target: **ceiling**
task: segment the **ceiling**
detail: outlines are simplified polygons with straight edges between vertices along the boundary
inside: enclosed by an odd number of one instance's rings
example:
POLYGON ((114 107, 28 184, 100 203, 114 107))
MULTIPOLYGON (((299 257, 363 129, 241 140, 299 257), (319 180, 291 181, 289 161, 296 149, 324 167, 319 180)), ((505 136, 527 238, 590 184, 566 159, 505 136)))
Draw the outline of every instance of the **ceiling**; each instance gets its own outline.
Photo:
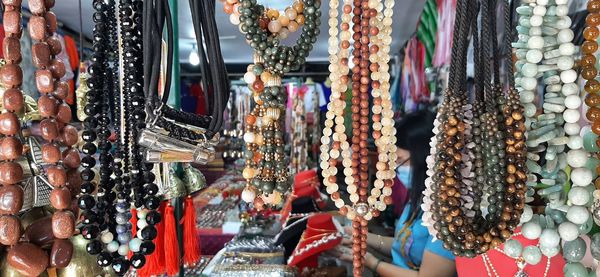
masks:
MULTIPOLYGON (((245 42, 237 27, 231 24, 227 15, 223 12, 221 3, 217 1, 217 13, 216 18, 219 28, 219 34, 221 38, 221 46, 226 63, 251 63, 252 50, 245 42)), ((413 34, 418 20, 426 0, 410 1, 397 0, 394 9, 394 20, 392 38, 393 38, 392 53, 397 53, 406 40, 413 34)), ((180 62, 187 63, 188 56, 195 43, 195 38, 188 1, 178 1, 180 62)), ((80 31, 78 6, 79 0, 57 0, 53 10, 57 15, 58 19, 66 26, 75 31, 80 31)), ((322 17, 321 34, 307 61, 312 62, 327 62, 328 28, 327 24, 328 10, 328 0, 322 0, 322 17)), ((93 11, 91 0, 82 0, 83 30, 86 37, 91 37, 93 25, 92 18, 93 11)), ((259 0, 259 3, 272 7, 276 7, 282 9, 293 0, 259 0)))

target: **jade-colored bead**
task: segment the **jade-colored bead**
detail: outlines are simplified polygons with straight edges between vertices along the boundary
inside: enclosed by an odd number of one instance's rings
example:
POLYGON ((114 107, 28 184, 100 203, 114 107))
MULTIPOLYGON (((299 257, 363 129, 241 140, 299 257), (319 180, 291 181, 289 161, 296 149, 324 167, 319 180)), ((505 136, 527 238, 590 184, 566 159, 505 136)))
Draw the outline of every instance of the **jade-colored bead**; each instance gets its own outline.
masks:
POLYGON ((563 271, 565 277, 587 277, 588 275, 588 271, 581 263, 577 262, 575 263, 568 263, 564 266, 563 271))
POLYGON ((586 251, 586 246, 585 241, 581 238, 577 238, 577 239, 567 242, 563 245, 563 256, 568 262, 572 262, 573 263, 581 261, 581 260, 584 256, 586 251))

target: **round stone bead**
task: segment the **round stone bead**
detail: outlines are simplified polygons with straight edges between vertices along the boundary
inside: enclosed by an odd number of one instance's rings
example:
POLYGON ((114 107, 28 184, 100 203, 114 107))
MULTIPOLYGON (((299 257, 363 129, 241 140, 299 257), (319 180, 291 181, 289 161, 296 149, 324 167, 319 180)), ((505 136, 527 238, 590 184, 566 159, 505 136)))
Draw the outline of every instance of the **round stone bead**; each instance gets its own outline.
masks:
POLYGON ((534 90, 537 86, 537 81, 535 78, 529 77, 524 77, 520 79, 520 85, 526 90, 534 90))
POLYGON ((131 234, 127 233, 120 233, 122 234, 118 234, 117 238, 118 240, 121 244, 125 244, 129 242, 131 239, 131 234))
POLYGON ((528 246, 524 248, 523 252, 523 256, 522 256, 525 261, 526 262, 531 265, 535 265, 539 263, 541 261, 542 255, 542 254, 539 248, 535 246, 528 246))
POLYGON ((554 229, 547 228, 543 230, 539 241, 541 246, 550 247, 556 247, 559 245, 560 241, 560 237, 558 233, 555 229, 554 229))
POLYGON ((538 69, 537 64, 529 63, 527 63, 523 65, 521 69, 521 73, 526 77, 534 77, 537 75, 538 71, 538 69))
POLYGON ((556 246, 552 247, 540 246, 540 250, 543 255, 549 258, 551 258, 557 255, 560 251, 560 247, 556 246))
POLYGON ((106 244, 110 243, 114 239, 114 235, 110 232, 103 232, 101 236, 101 241, 106 244))
POLYGON ((565 96, 574 95, 578 95, 579 91, 577 84, 573 83, 566 83, 568 84, 563 84, 561 91, 561 93, 565 96))
POLYGON ((563 113, 563 117, 566 123, 574 123, 578 122, 580 118, 580 114, 578 110, 570 109, 566 109, 563 113))
POLYGON ((581 150, 572 150, 567 153, 567 161, 570 166, 576 168, 580 167, 584 167, 588 159, 588 156, 586 152, 580 149, 581 150))
POLYGON ((531 103, 535 99, 535 95, 533 91, 529 90, 524 90, 519 93, 520 97, 520 101, 523 103, 531 103))
POLYGON ((571 69, 570 70, 562 71, 560 74, 561 81, 566 84, 575 82, 577 78, 577 74, 575 70, 571 69))
POLYGON ((581 149, 583 146, 583 138, 580 136, 570 136, 569 139, 569 143, 568 141, 567 146, 571 149, 581 149))
POLYGON ((521 256, 523 250, 523 246, 522 245, 519 241, 512 239, 508 240, 504 243, 504 251, 506 255, 513 258, 517 258, 521 256))
POLYGON ((124 256, 126 256, 128 254, 129 250, 129 246, 127 244, 123 244, 119 246, 118 251, 117 251, 119 255, 124 256))
POLYGON ((565 98, 565 107, 567 107, 569 109, 577 109, 581 106, 582 102, 581 98, 577 95, 570 95, 565 98))
POLYGON ((590 248, 592 256, 597 260, 600 260, 600 233, 596 233, 591 237, 591 241, 590 248))
POLYGON ((112 241, 106 245, 107 252, 108 251, 112 253, 118 251, 119 247, 119 243, 116 241, 112 241))
POLYGON ((571 174, 571 180, 574 186, 586 186, 590 184, 593 180, 593 174, 591 170, 585 167, 580 167, 582 168, 574 168, 571 174))
POLYGON ((570 206, 568 210, 567 209, 567 214, 566 216, 568 220, 577 225, 586 223, 589 218, 590 215, 586 207, 578 206, 570 206))
POLYGON ((584 257, 586 250, 586 245, 585 241, 581 238, 577 238, 577 239, 567 242, 563 245, 563 257, 569 262, 579 262, 584 257))
POLYGON ((528 51, 527 50, 526 57, 527 62, 534 64, 535 64, 539 63, 542 60, 543 56, 543 55, 542 51, 536 49, 532 49, 528 51))
POLYGON ((564 43, 559 46, 559 51, 561 55, 566 56, 570 56, 574 54, 576 49, 575 45, 572 43, 564 43))
POLYGON ((589 276, 587 270, 582 264, 577 262, 578 263, 567 263, 564 267, 563 269, 564 277, 587 277, 589 276))
POLYGON ((572 41, 574 37, 574 34, 572 30, 570 29, 562 29, 564 30, 560 30, 557 36, 557 41, 560 43, 568 43, 572 41))
POLYGON ((565 123, 564 128, 566 134, 571 136, 576 135, 578 135, 581 128, 578 123, 565 123))
POLYGON ((533 49, 540 49, 544 47, 544 41, 542 37, 540 36, 531 36, 527 42, 528 46, 528 48, 533 49))
POLYGON ((138 238, 133 238, 129 243, 129 247, 131 251, 135 252, 139 252, 142 241, 138 238))
POLYGON ((522 225, 522 233, 525 238, 532 240, 538 239, 541 234, 542 230, 540 225, 538 223, 532 222, 528 222, 522 225))
POLYGON ((586 188, 578 186, 579 187, 572 187, 568 194, 568 198, 574 206, 575 205, 579 205, 581 206, 587 204, 590 199, 590 195, 586 188))
POLYGON ((574 64, 574 60, 572 56, 562 56, 558 58, 557 62, 557 66, 560 70, 564 71, 567 70, 572 69, 574 64))

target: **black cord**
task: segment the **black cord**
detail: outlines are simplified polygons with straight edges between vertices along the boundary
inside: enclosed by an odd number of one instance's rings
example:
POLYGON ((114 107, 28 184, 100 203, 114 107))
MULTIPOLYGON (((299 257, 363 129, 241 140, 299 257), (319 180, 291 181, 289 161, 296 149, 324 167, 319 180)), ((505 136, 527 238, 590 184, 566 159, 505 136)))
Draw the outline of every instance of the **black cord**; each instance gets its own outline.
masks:
POLYGON ((511 89, 515 87, 514 75, 513 71, 512 48, 512 36, 513 32, 512 25, 512 11, 511 7, 510 0, 504 0, 504 13, 505 35, 505 42, 507 54, 506 65, 506 69, 508 82, 511 89))

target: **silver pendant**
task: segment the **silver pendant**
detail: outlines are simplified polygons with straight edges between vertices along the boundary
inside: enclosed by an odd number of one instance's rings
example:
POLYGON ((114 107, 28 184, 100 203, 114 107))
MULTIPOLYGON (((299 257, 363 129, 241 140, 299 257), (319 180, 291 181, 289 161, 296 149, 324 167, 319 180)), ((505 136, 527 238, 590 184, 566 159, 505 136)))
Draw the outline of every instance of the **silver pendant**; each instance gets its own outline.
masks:
POLYGON ((525 267, 527 264, 523 261, 517 261, 517 266, 519 270, 515 273, 514 277, 529 277, 529 276, 525 271, 525 267))

